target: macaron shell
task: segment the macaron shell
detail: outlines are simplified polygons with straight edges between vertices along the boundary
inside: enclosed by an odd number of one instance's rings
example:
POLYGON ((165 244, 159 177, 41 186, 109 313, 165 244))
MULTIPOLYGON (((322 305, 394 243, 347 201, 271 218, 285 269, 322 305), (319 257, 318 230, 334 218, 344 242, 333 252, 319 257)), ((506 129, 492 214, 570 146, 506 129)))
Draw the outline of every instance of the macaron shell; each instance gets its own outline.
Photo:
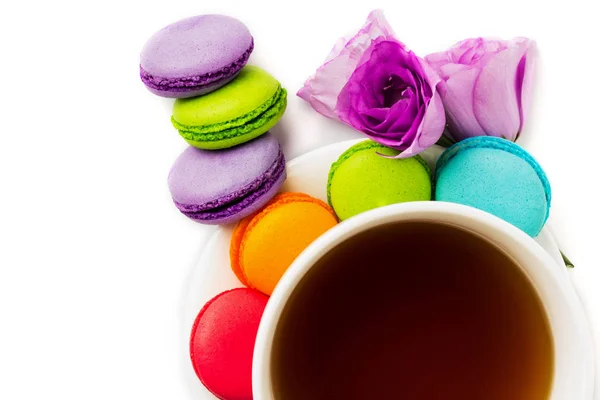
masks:
POLYGON ((260 320, 268 301, 268 297, 254 290, 245 288, 238 288, 220 294, 208 302, 199 313, 193 325, 190 340, 190 355, 193 367, 198 377, 209 391, 219 398, 226 400, 252 400, 252 360, 255 342, 260 320))
POLYGON ((239 262, 240 256, 240 246, 246 232, 246 230, 251 221, 254 214, 239 221, 236 225, 233 232, 231 240, 230 249, 230 254, 231 266, 232 270, 240 282, 246 286, 250 286, 246 278, 239 262))
POLYGON ((189 146, 177 159, 173 165, 168 177, 168 184, 173 200, 179 203, 194 205, 204 204, 229 195, 240 190, 254 181, 270 168, 280 152, 280 146, 277 140, 272 134, 268 133, 242 146, 216 151, 208 151, 189 146))
POLYGON ((177 78, 208 74, 217 71, 239 59, 252 45, 253 39, 247 27, 237 19, 222 15, 201 15, 183 19, 168 26, 155 33, 148 41, 142 50, 140 62, 141 67, 149 73, 164 78, 177 78))
POLYGON ((549 214, 550 200, 550 189, 545 176, 537 163, 522 149, 516 145, 502 139, 492 138, 485 138, 485 140, 469 140, 461 142, 447 150, 448 155, 443 155, 438 162, 435 195, 436 200, 459 203, 483 210, 499 217, 516 226, 531 236, 536 237, 542 229, 549 214))
POLYGON ((424 201, 431 200, 432 188, 429 168, 425 162, 418 156, 405 159, 388 158, 383 156, 395 156, 399 152, 371 141, 365 141, 351 147, 332 165, 328 181, 328 201, 341 221, 368 210, 392 204, 410 201, 424 201))
MULTIPOLYGON (((230 246, 230 255, 231 267, 234 273, 241 283, 249 287, 250 285, 245 276, 240 263, 240 247, 248 226, 258 212, 263 210, 256 210, 258 211, 244 218, 237 223, 233 231, 230 246)), ((310 198, 310 196, 302 193, 296 193, 286 192, 278 195, 269 200, 264 206, 265 209, 275 202, 284 200, 289 201, 293 199, 310 198)))
POLYGON ((297 256, 311 243, 325 232, 337 224, 337 220, 333 211, 327 204, 319 200, 303 194, 293 193, 284 193, 277 196, 260 212, 248 218, 250 222, 244 220, 237 226, 232 244, 234 248, 239 246, 239 250, 232 250, 232 268, 236 274, 241 274, 241 281, 266 294, 270 295, 281 277, 297 256))
POLYGON ((254 66, 247 66, 242 69, 237 77, 227 85, 204 96, 187 99, 176 99, 173 109, 173 119, 178 123, 183 125, 200 126, 219 124, 233 120, 251 112, 270 100, 276 93, 280 86, 279 82, 264 70, 254 66))

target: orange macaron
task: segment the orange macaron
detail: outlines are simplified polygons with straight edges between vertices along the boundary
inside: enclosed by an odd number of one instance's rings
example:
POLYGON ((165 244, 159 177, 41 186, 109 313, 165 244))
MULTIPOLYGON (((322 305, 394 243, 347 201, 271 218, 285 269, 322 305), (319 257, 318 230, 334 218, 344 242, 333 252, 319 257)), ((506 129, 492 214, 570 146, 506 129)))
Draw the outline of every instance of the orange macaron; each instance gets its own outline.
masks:
POLYGON ((281 277, 298 255, 312 242, 338 222, 334 212, 325 202, 305 194, 288 192, 277 195, 260 211, 241 220, 234 229, 230 249, 231 267, 240 281, 249 287, 254 288, 265 294, 270 295, 281 277))

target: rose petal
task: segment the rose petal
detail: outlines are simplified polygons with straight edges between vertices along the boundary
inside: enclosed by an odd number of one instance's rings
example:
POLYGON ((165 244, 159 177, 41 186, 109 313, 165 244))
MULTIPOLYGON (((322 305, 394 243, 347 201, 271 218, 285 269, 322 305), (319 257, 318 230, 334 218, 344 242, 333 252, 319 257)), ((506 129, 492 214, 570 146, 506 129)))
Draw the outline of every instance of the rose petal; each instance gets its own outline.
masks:
POLYGON ((521 132, 528 115, 531 102, 531 97, 533 86, 533 77, 535 66, 535 42, 528 40, 526 44, 527 49, 519 65, 517 85, 517 91, 520 114, 520 120, 519 133, 521 132))
POLYGON ((453 75, 472 68, 472 67, 468 65, 460 64, 449 63, 449 64, 444 65, 439 68, 439 74, 442 79, 447 80, 453 76, 453 75))
POLYGON ((309 103, 316 111, 329 118, 336 118, 334 111, 338 95, 340 91, 348 80, 346 63, 349 62, 347 58, 340 57, 329 62, 318 69, 315 75, 307 80, 302 88, 298 91, 297 95, 309 103))
POLYGON ((353 75, 354 79, 364 82, 368 85, 372 85, 372 89, 378 91, 381 100, 379 106, 388 107, 393 103, 385 100, 399 96, 398 90, 403 87, 419 89, 419 80, 415 75, 414 68, 409 60, 405 59, 415 56, 406 50, 402 44, 396 41, 381 41, 378 39, 371 52, 365 54, 365 58, 369 55, 369 62, 361 65, 353 75), (385 94, 385 89, 391 85, 392 87, 385 94))
MULTIPOLYGON (((388 91, 388 98, 391 99, 399 97, 404 98, 421 91, 419 89, 420 85, 419 79, 415 76, 413 72, 405 68, 395 67, 391 65, 389 66, 391 78, 391 82, 388 82, 392 85, 388 91)), ((388 107, 395 102, 389 101, 388 107)))
POLYGON ((449 56, 450 52, 446 51, 435 53, 426 56, 425 59, 432 68, 444 79, 443 73, 442 75, 441 67, 449 63, 453 63, 449 56))
MULTIPOLYGON (((407 150, 409 147, 413 146, 417 139, 420 132, 420 126, 423 119, 426 111, 426 107, 421 107, 410 121, 410 125, 409 129, 404 132, 402 136, 397 136, 401 139, 396 139, 395 144, 387 144, 383 143, 386 142, 385 138, 381 141, 378 139, 373 139, 379 142, 395 149, 403 152, 407 150)), ((408 156, 402 156, 402 154, 399 155, 391 158, 405 158, 408 156)))
MULTIPOLYGON (((428 106, 420 128, 421 132, 418 138, 418 144, 421 148, 423 150, 435 144, 442 136, 446 123, 446 118, 442 100, 438 92, 436 90, 428 106)), ((414 154, 417 154, 417 148, 414 149, 414 154)), ((422 150, 418 150, 419 153, 422 150)))
POLYGON ((352 40, 355 35, 354 36, 350 36, 339 38, 334 46, 326 58, 324 62, 324 64, 325 64, 337 57, 344 51, 346 47, 352 40))
POLYGON ((392 134, 393 132, 402 133, 409 129, 418 112, 418 103, 415 96, 404 101, 399 101, 390 108, 389 108, 385 118, 380 124, 373 126, 369 126, 371 132, 385 136, 392 134))
MULTIPOLYGON (((356 101, 355 106, 366 108, 382 107, 384 104, 384 94, 381 88, 387 85, 388 80, 384 75, 367 84, 361 85, 355 83, 353 92, 360 96, 354 99, 356 101)), ((374 74, 367 72, 362 75, 373 76, 374 74)))
POLYGON ((471 64, 474 58, 479 58, 478 55, 478 51, 477 47, 470 47, 472 48, 467 48, 466 51, 461 54, 457 61, 458 64, 469 65, 471 64))
MULTIPOLYGON (((425 107, 423 107, 408 121, 410 124, 408 131, 396 132, 391 131, 386 134, 366 131, 374 141, 397 150, 403 151, 407 148, 414 142, 418 132, 420 124, 419 121, 422 121, 425 111, 425 107)), ((392 158, 405 158, 400 155, 392 158)))
POLYGON ((520 115, 515 84, 518 66, 527 48, 509 48, 498 53, 484 66, 475 83, 473 94, 473 105, 474 115, 484 131, 491 136, 502 137, 514 141, 519 131, 520 123, 520 115))
POLYGON ((500 40, 486 39, 480 38, 481 42, 483 46, 483 50, 487 53, 494 53, 499 52, 508 48, 509 46, 509 42, 505 40, 500 40))
MULTIPOLYGON (((364 101, 371 107, 385 107, 385 98, 386 98, 384 89, 390 85, 390 75, 389 66, 384 63, 376 62, 374 63, 363 64, 353 75, 356 81, 365 82, 363 87, 370 97, 364 101)), ((372 57, 375 61, 378 57, 372 57)))
POLYGON ((443 79, 447 79, 451 73, 448 69, 444 70, 444 68, 457 68, 458 65, 475 66, 481 66, 486 64, 497 52, 507 49, 511 45, 508 41, 479 38, 470 38, 457 43, 448 50, 431 54, 425 57, 426 60, 443 79), (448 66, 449 64, 454 66, 448 66))
POLYGON ((441 80, 439 75, 424 59, 415 56, 415 62, 419 65, 414 67, 420 69, 421 73, 417 75, 422 77, 427 83, 424 87, 423 95, 429 98, 431 98, 441 80))
POLYGON ((460 59, 462 58, 465 53, 470 51, 474 48, 482 47, 483 38, 469 38, 459 42, 455 44, 447 51, 449 54, 449 59, 453 63, 460 63, 460 59))
POLYGON ((426 110, 421 124, 417 132, 416 139, 412 141, 411 145, 394 158, 407 158, 420 153, 435 144, 442 136, 446 122, 443 104, 440 96, 436 90, 426 110))
POLYGON ((391 107, 385 122, 385 125, 378 129, 379 132, 405 132, 409 130, 418 114, 420 108, 422 107, 419 101, 419 95, 414 95, 405 101, 396 103, 391 107))
POLYGON ((355 36, 350 39, 343 47, 339 41, 328 56, 325 64, 318 69, 314 75, 307 80, 302 88, 298 91, 297 95, 309 103, 318 112, 327 117, 337 119, 334 111, 337 101, 338 95, 356 68, 364 53, 371 47, 373 40, 379 37, 394 38, 394 33, 385 19, 382 10, 376 10, 370 13, 364 25, 355 36))
POLYGON ((384 121, 389 111, 389 109, 385 108, 373 108, 368 110, 367 110, 362 114, 364 115, 378 121, 384 121))
POLYGON ((465 70, 454 75, 446 81, 443 92, 442 97, 446 110, 451 135, 454 140, 458 141, 475 136, 485 136, 486 134, 475 117, 473 106, 473 92, 475 83, 481 70, 474 68, 465 70))
MULTIPOLYGON (((416 60, 420 65, 424 78, 427 82, 428 89, 432 92, 432 96, 428 103, 421 120, 415 132, 408 132, 404 139, 410 140, 410 145, 395 158, 407 158, 416 155, 434 144, 439 140, 443 133, 446 123, 446 118, 443 103, 436 87, 441 83, 441 79, 432 67, 423 59, 417 58, 416 60)), ((419 119, 414 120, 419 122, 419 119)))

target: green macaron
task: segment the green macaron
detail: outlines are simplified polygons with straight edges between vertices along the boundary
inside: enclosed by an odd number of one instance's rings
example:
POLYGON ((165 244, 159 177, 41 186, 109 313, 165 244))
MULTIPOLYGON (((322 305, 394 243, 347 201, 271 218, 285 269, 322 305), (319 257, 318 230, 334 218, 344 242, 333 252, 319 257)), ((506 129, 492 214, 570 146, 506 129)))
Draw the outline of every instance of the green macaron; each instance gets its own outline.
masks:
POLYGON ((287 91, 283 89, 278 81, 265 71, 255 66, 245 66, 234 80, 217 90, 202 96, 176 100, 173 108, 172 123, 186 141, 191 145, 198 148, 212 150, 232 147, 255 138, 265 133, 277 123, 285 111, 287 100, 287 91))
POLYGON ((398 151, 389 148, 368 139, 355 145, 347 150, 333 163, 329 172, 327 187, 328 201, 341 221, 365 211, 392 204, 413 201, 427 201, 432 199, 432 186, 429 167, 419 155, 404 159, 389 158, 399 155, 398 151))

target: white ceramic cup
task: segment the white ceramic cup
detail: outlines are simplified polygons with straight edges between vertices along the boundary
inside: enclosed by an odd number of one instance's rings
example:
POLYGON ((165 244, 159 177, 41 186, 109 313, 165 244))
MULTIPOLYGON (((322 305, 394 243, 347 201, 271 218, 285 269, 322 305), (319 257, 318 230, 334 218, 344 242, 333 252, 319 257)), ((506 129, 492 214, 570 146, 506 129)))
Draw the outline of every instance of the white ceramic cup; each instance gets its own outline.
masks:
POLYGON ((259 329, 254 354, 252 372, 253 394, 255 400, 275 400, 272 390, 271 357, 273 339, 280 316, 292 292, 303 277, 324 254, 348 239, 361 232, 388 223, 406 221, 428 221, 445 223, 471 231, 485 238, 510 255, 529 277, 544 304, 551 327, 555 347, 554 376, 550 400, 591 400, 593 395, 594 371, 593 346, 589 328, 579 300, 573 288, 555 262, 542 247, 521 230, 490 214, 473 208, 451 203, 431 201, 396 204, 366 212, 341 223, 323 235, 308 247, 293 263, 284 275, 275 289, 265 310, 259 329))

